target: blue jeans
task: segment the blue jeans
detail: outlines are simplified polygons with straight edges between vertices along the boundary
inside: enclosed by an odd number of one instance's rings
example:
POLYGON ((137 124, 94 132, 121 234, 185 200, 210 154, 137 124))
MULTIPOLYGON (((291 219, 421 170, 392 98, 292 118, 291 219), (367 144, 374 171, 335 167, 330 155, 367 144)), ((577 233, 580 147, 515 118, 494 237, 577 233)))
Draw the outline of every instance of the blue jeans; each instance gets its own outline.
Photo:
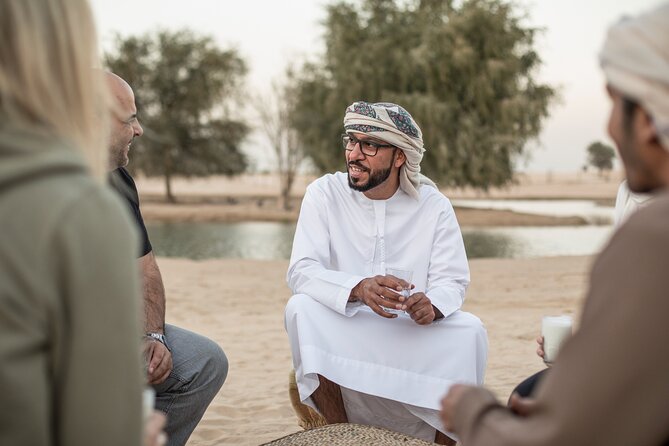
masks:
POLYGON ((165 325, 165 335, 172 353, 173 368, 169 376, 163 383, 153 386, 156 393, 156 409, 166 413, 167 419, 166 432, 169 439, 168 446, 181 446, 185 444, 204 414, 207 408, 222 386, 226 378, 228 370, 228 360, 220 346, 208 338, 172 325, 165 325))

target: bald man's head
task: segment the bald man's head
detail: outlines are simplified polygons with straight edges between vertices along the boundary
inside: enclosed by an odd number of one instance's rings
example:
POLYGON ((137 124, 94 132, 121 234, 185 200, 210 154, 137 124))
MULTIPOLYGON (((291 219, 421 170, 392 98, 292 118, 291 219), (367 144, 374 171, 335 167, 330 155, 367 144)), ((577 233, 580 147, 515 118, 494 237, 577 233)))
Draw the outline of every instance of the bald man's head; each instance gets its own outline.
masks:
POLYGON ((107 72, 106 79, 113 99, 110 137, 109 146, 109 163, 110 169, 126 166, 129 161, 129 150, 134 138, 143 134, 143 130, 138 120, 134 94, 132 89, 127 82, 120 77, 113 73, 107 72))

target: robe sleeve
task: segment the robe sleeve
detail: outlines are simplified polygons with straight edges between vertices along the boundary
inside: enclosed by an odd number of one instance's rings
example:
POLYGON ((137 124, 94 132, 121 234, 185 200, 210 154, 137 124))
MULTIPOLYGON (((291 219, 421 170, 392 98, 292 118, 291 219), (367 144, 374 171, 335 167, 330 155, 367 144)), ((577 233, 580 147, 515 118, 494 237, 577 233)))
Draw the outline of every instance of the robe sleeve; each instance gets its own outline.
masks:
POLYGON ((305 193, 297 225, 289 268, 286 278, 289 286, 294 294, 305 294, 341 314, 348 316, 354 315, 361 306, 357 303, 348 303, 351 290, 366 277, 331 269, 330 236, 328 226, 327 202, 322 192, 311 184, 305 193))
POLYGON ((441 311, 445 317, 460 309, 464 301, 465 293, 470 281, 469 269, 461 232, 452 206, 447 199, 438 217, 428 272, 426 294, 431 300, 433 305, 441 311))

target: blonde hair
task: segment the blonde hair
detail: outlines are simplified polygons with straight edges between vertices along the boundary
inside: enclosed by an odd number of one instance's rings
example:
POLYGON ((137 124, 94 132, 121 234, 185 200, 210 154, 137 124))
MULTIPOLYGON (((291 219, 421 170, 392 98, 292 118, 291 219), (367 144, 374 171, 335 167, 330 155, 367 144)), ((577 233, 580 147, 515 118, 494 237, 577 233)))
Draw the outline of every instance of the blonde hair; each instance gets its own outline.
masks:
POLYGON ((101 178, 106 169, 107 147, 108 94, 102 70, 96 69, 99 65, 96 30, 88 0, 0 0, 0 119, 6 123, 67 141, 80 150, 95 175, 101 178))

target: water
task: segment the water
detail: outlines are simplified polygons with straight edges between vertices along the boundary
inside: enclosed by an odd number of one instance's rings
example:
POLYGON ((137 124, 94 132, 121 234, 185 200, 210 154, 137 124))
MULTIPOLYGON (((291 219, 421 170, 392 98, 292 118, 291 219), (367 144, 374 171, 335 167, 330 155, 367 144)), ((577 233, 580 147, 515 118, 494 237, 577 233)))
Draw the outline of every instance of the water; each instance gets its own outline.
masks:
POLYGON ((589 255, 598 253, 603 247, 612 233, 612 226, 563 226, 559 227, 494 227, 462 230, 468 258, 526 258, 575 255, 589 255))
POLYGON ((588 222, 600 224, 604 223, 609 224, 613 223, 614 210, 614 206, 603 206, 592 200, 476 200, 455 199, 451 202, 455 206, 483 209, 508 210, 522 213, 563 217, 575 216, 584 218, 588 222))
POLYGON ((158 255, 170 257, 184 257, 194 259, 221 258, 235 258, 264 260, 279 259, 288 259, 290 256, 295 228, 294 223, 262 222, 218 223, 203 223, 186 222, 182 223, 159 223, 146 225, 154 250, 158 255))
MULTIPOLYGON (((263 222, 220 223, 161 223, 147 225, 154 250, 158 255, 170 257, 184 257, 194 259, 221 258, 234 258, 268 260, 275 259, 289 259, 295 227, 294 223, 263 222)), ((598 252, 608 240, 612 230, 610 226, 565 226, 561 227, 493 227, 462 230, 468 258, 525 258, 570 255, 590 255, 598 252)))

